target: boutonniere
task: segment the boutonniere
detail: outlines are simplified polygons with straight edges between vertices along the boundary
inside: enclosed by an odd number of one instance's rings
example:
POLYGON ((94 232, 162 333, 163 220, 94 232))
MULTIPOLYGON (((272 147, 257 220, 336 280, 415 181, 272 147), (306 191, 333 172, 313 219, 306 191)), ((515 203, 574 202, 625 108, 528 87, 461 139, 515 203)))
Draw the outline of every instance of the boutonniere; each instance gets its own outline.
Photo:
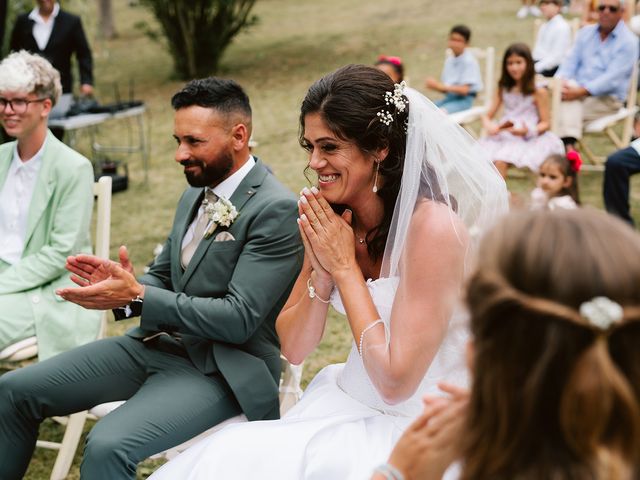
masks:
POLYGON ((234 205, 227 199, 223 197, 219 197, 217 201, 213 203, 207 202, 205 206, 205 213, 209 218, 211 224, 205 233, 204 238, 206 239, 210 237, 218 226, 229 227, 237 217, 239 215, 234 205))

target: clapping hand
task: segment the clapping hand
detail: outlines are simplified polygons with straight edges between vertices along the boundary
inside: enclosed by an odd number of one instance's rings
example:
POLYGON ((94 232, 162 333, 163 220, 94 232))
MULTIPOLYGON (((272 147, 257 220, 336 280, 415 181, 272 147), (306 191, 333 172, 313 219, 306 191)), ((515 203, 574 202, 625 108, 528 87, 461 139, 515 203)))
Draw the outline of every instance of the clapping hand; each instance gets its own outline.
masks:
POLYGON ((337 270, 350 269, 355 265, 355 237, 351 226, 352 214, 350 210, 346 210, 341 216, 337 215, 319 191, 314 187, 311 189, 305 188, 301 193, 299 208, 300 213, 299 226, 305 249, 311 259, 313 268, 317 275, 333 276, 337 270))
POLYGON ((464 389, 446 384, 439 384, 440 389, 449 394, 449 397, 425 397, 425 411, 404 433, 394 448, 388 462, 402 472, 408 480, 440 480, 449 466, 460 457, 460 441, 466 418, 465 414, 468 403, 468 392, 464 389))
POLYGON ((55 292, 66 300, 77 304, 89 309, 109 309, 123 306, 138 296, 142 297, 144 293, 144 287, 136 281, 131 263, 125 246, 121 246, 119 251, 120 263, 90 255, 83 254, 67 258, 66 268, 72 273, 71 279, 79 287, 59 289, 55 292))

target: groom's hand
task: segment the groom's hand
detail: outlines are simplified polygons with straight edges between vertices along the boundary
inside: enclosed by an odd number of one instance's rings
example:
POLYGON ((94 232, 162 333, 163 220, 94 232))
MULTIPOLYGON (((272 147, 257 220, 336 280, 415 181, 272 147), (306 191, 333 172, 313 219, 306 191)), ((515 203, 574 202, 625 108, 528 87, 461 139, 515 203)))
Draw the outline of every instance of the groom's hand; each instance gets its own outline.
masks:
MULTIPOLYGON (((79 286, 85 286, 89 284, 94 284, 107 278, 108 274, 105 270, 98 268, 103 264, 105 260, 93 255, 81 254, 67 257, 65 268, 72 273, 71 280, 79 286)), ((124 245, 119 248, 119 254, 120 266, 130 274, 135 275, 132 263, 129 258, 127 249, 124 245)), ((116 264, 115 262, 110 262, 116 264)))
POLYGON ((89 309, 97 309, 101 310, 117 308, 127 304, 136 297, 142 298, 144 294, 144 286, 138 283, 133 275, 119 264, 108 260, 86 255, 70 257, 67 262, 67 268, 76 275, 71 278, 80 287, 59 289, 55 292, 66 300, 77 304, 89 309))

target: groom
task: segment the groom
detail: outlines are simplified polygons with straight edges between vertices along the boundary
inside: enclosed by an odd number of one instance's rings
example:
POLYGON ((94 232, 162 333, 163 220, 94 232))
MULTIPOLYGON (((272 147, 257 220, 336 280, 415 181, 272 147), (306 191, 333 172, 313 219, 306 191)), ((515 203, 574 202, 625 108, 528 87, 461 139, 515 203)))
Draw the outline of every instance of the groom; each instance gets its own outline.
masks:
POLYGON ((137 463, 150 455, 180 443, 230 417, 244 412, 249 420, 278 418, 279 345, 274 324, 301 267, 302 251, 296 221, 296 198, 270 175, 262 163, 250 155, 251 111, 248 97, 236 82, 214 78, 191 81, 171 99, 175 110, 174 135, 177 142, 176 161, 182 165, 189 184, 178 205, 173 227, 162 251, 147 274, 136 280, 125 247, 121 247, 119 264, 85 255, 69 257, 67 265, 79 287, 59 290, 61 297, 90 309, 113 308, 117 319, 140 315, 140 326, 121 336, 94 342, 33 366, 0 376, 0 478, 6 480, 22 478, 33 452, 40 422, 46 417, 80 411, 104 402, 120 400, 128 401, 97 423, 87 438, 80 476, 92 480, 135 479, 137 463))

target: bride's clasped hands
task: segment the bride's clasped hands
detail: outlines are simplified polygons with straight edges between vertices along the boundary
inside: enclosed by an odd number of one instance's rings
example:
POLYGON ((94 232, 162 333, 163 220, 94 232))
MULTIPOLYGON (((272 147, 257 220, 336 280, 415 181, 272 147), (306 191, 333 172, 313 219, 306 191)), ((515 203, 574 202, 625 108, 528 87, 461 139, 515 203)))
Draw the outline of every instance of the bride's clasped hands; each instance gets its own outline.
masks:
POLYGON ((323 280, 327 282, 333 282, 335 277, 345 272, 353 272, 359 268, 355 256, 355 236, 351 227, 352 215, 351 210, 346 209, 341 216, 335 213, 320 191, 315 186, 310 189, 305 187, 301 192, 299 204, 300 217, 298 221, 300 231, 305 249, 309 256, 311 264, 317 280, 323 280))

